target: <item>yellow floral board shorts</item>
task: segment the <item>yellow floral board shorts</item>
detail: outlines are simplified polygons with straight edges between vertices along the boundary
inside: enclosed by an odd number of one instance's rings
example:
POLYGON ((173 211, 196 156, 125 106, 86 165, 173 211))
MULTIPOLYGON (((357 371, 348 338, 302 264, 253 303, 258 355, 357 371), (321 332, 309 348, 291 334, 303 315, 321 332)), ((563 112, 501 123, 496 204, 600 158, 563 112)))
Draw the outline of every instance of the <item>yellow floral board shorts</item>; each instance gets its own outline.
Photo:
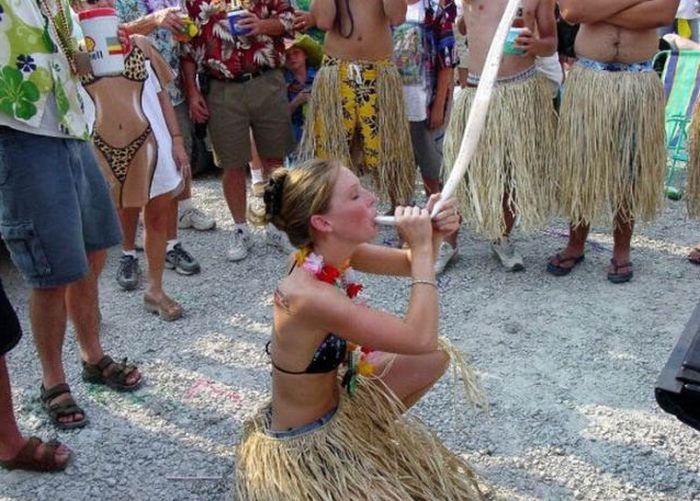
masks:
POLYGON ((326 56, 314 82, 305 131, 300 146, 300 158, 336 158, 360 172, 372 174, 381 194, 396 203, 407 203, 412 199, 416 169, 411 146, 409 124, 405 114, 401 79, 393 63, 389 60, 371 61, 348 61, 326 56), (362 152, 362 162, 352 162, 357 152, 362 152))
MULTIPOLYGON (((368 169, 377 168, 379 164, 379 150, 380 146, 378 122, 377 97, 377 79, 378 75, 377 64, 371 63, 340 63, 333 59, 328 58, 339 65, 341 103, 343 112, 343 125, 349 145, 357 132, 361 140, 364 164, 368 169)), ((323 156, 326 152, 318 151, 323 156)))

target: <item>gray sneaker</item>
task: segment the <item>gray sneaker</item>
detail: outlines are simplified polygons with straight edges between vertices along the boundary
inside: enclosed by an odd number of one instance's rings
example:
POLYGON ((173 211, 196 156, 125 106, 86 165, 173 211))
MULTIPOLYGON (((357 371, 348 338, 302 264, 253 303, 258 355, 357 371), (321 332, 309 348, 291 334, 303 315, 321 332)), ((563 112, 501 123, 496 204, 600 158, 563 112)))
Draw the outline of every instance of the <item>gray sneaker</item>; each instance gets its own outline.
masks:
POLYGON ((515 249, 513 245, 507 237, 503 237, 497 240, 496 240, 491 243, 491 248, 494 253, 506 270, 514 272, 518 271, 522 271, 525 269, 523 259, 519 252, 515 249))
POLYGON ((436 275, 439 275, 443 273, 448 264, 452 262, 458 255, 458 251, 456 247, 453 248, 448 242, 443 241, 440 246, 438 255, 434 265, 434 270, 436 275))
POLYGON ((128 291, 134 290, 139 286, 142 273, 137 258, 130 255, 123 254, 120 258, 116 279, 118 284, 123 290, 128 291))
POLYGON ((216 226, 216 221, 199 209, 194 207, 192 207, 179 213, 178 218, 178 229, 185 229, 192 228, 198 231, 206 231, 214 229, 216 226))
POLYGON ((234 230, 233 240, 227 252, 227 259, 234 262, 242 260, 246 258, 250 249, 253 244, 249 232, 239 229, 234 230))
POLYGON ((187 251, 183 248, 181 243, 177 243, 172 250, 166 253, 165 266, 166 269, 173 270, 182 275, 191 275, 199 273, 201 271, 201 267, 195 258, 187 251))

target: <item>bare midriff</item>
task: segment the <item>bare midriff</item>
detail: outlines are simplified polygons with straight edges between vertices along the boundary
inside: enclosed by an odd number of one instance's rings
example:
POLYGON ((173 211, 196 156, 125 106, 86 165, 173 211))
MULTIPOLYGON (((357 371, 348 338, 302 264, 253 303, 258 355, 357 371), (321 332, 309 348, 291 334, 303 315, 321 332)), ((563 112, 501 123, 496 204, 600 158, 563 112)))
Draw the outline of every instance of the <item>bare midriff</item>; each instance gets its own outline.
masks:
POLYGON ((655 30, 630 30, 604 23, 582 24, 576 40, 575 49, 577 56, 604 62, 616 62, 630 64, 642 62, 653 58, 658 48, 658 36, 655 30))
POLYGON ((330 373, 294 375, 285 374, 273 369, 272 386, 272 399, 273 403, 272 412, 271 429, 275 431, 284 431, 302 426, 317 420, 338 406, 339 388, 336 369, 330 373))

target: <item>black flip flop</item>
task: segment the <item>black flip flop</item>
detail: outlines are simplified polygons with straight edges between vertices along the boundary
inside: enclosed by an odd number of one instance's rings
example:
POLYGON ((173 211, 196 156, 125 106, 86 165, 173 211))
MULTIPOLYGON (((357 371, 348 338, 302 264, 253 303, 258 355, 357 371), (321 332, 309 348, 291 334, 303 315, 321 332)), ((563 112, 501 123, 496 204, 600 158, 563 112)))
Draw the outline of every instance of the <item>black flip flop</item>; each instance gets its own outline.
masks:
POLYGON ((632 267, 633 263, 630 261, 626 263, 620 264, 616 262, 614 258, 610 260, 610 264, 613 266, 614 270, 613 272, 608 272, 607 278, 611 283, 618 284, 629 282, 632 278, 634 274, 632 267), (626 268, 629 267, 630 271, 623 273, 618 273, 618 270, 622 268, 626 268))
POLYGON ((555 276, 565 276, 572 272, 571 271, 585 259, 585 255, 581 255, 576 257, 572 257, 564 258, 560 253, 556 253, 554 257, 559 261, 559 266, 551 262, 551 257, 546 267, 546 271, 551 274, 555 276), (561 266, 561 264, 570 262, 573 263, 570 267, 561 266))

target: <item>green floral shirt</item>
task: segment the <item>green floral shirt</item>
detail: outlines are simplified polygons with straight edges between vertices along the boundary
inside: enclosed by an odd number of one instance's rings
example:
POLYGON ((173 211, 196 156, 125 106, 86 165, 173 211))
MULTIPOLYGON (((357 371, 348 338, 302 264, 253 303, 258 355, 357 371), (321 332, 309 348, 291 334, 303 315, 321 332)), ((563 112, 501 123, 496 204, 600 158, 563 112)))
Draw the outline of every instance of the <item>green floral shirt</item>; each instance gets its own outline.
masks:
MULTIPOLYGON (((47 25, 47 20, 42 14, 36 0, 0 0, 0 112, 29 127, 39 128, 47 108, 48 98, 53 94, 55 98, 60 132, 74 138, 89 139, 90 125, 84 112, 85 108, 80 92, 80 83, 78 77, 72 73, 68 60, 50 34, 47 25)), ((58 2, 65 11, 68 21, 73 23, 67 0, 49 0, 49 2, 58 2)))

